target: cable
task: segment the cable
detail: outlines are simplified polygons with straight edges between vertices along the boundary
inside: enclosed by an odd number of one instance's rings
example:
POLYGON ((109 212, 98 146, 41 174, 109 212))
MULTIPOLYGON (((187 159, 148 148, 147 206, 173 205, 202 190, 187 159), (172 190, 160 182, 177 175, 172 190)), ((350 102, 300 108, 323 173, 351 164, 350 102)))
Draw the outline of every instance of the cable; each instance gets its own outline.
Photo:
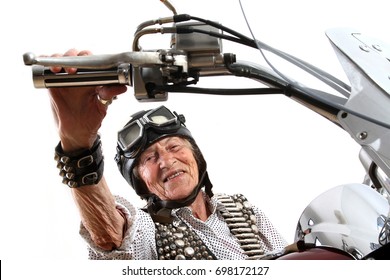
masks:
POLYGON ((180 86, 173 85, 169 86, 157 86, 151 91, 156 92, 166 91, 171 92, 195 93, 199 94, 218 95, 224 95, 228 96, 243 95, 276 94, 284 94, 284 91, 278 88, 239 88, 235 89, 229 88, 206 88, 194 87, 180 86))
MULTIPOLYGON (((350 86, 349 86, 340 80, 320 69, 298 58, 274 48, 262 42, 255 39, 251 31, 253 39, 252 39, 221 24, 209 20, 203 19, 198 17, 190 16, 192 20, 196 20, 220 29, 233 35, 241 39, 241 43, 254 48, 259 49, 261 44, 261 48, 269 51, 286 60, 304 70, 322 81, 339 92, 343 95, 347 97, 349 96, 350 86), (331 85, 327 81, 327 80, 333 81, 331 85), (337 88, 332 84, 337 84, 338 86, 337 88)), ((244 13, 244 17, 247 23, 249 29, 250 29, 249 24, 244 13)), ((264 59, 267 60, 263 54, 264 59)))
POLYGON ((254 41, 250 38, 242 34, 223 25, 216 22, 212 21, 197 17, 191 16, 190 15, 191 19, 201 22, 202 22, 208 25, 215 27, 233 35, 245 41, 249 43, 254 41))
POLYGON ((266 62, 271 68, 276 73, 288 82, 293 86, 296 87, 302 91, 302 93, 309 97, 317 100, 329 106, 331 106, 338 110, 343 111, 350 114, 383 127, 390 129, 390 124, 381 121, 376 119, 360 113, 350 109, 344 106, 323 98, 320 96, 314 96, 296 83, 287 78, 286 76, 276 69, 263 53, 262 48, 258 43, 260 43, 256 39, 251 29, 240 0, 239 2, 241 9, 249 30, 252 36, 254 41, 258 44, 258 48, 266 62))
POLYGON ((252 43, 244 41, 240 38, 235 37, 216 32, 208 30, 198 29, 200 28, 195 28, 192 26, 177 26, 176 29, 177 30, 177 34, 199 33, 205 34, 214 37, 222 39, 227 40, 247 46, 252 47, 254 47, 252 43))
POLYGON ((167 0, 160 0, 160 2, 161 2, 175 15, 177 14, 175 7, 167 0))

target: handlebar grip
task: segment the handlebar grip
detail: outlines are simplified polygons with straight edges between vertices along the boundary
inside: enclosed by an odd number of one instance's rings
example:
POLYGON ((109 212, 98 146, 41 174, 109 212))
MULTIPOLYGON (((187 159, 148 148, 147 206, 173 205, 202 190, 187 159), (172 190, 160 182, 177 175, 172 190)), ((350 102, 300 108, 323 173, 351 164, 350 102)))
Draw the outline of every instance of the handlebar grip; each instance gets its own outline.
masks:
POLYGON ((34 65, 32 68, 34 88, 39 88, 71 87, 86 86, 93 86, 115 84, 123 84, 132 86, 132 69, 131 64, 124 63, 126 64, 121 64, 117 67, 109 69, 78 69, 75 74, 69 74, 65 72, 53 73, 48 66, 34 65))

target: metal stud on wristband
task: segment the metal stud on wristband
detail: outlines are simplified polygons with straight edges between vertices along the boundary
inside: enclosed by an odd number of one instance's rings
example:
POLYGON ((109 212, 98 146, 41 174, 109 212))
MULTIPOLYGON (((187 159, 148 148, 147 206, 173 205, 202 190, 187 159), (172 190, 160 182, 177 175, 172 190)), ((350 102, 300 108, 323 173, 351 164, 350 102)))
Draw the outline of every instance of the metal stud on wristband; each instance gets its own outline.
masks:
POLYGON ((85 149, 77 152, 76 154, 72 153, 65 153, 61 146, 61 142, 55 147, 55 159, 57 162, 57 167, 60 171, 59 175, 63 178, 63 183, 72 188, 82 187, 81 186, 97 184, 100 180, 102 178, 104 166, 104 158, 102 153, 100 136, 98 136, 91 149, 85 149))

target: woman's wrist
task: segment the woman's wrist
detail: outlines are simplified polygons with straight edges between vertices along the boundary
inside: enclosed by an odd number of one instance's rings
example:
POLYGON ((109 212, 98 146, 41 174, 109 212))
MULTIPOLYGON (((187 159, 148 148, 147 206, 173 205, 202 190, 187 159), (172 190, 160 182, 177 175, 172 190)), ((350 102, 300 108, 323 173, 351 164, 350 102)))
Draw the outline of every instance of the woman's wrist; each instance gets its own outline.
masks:
POLYGON ((89 135, 84 137, 80 137, 76 138, 63 135, 60 134, 60 141, 62 150, 67 153, 76 155, 82 151, 86 149, 91 149, 96 141, 96 140, 100 138, 99 134, 89 135))
POLYGON ((98 135, 92 146, 89 148, 78 148, 71 151, 63 149, 63 143, 61 142, 55 147, 55 160, 60 171, 59 175, 63 177, 63 183, 72 188, 75 188, 87 185, 93 185, 98 183, 102 177, 104 166, 104 158, 102 153, 100 136, 98 135))

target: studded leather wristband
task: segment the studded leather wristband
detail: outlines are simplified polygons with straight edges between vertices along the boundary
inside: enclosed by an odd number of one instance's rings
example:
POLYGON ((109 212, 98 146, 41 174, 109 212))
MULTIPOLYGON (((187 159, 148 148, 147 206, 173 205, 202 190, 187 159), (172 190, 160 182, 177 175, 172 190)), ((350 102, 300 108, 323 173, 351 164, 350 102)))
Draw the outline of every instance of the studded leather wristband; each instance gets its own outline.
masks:
POLYGON ((93 145, 90 149, 84 149, 76 153, 65 153, 61 146, 61 142, 55 147, 55 159, 57 162, 57 166, 60 171, 59 175, 64 178, 62 182, 72 188, 81 187, 87 185, 93 185, 98 183, 102 178, 104 166, 104 158, 102 153, 100 136, 98 136, 93 145))

